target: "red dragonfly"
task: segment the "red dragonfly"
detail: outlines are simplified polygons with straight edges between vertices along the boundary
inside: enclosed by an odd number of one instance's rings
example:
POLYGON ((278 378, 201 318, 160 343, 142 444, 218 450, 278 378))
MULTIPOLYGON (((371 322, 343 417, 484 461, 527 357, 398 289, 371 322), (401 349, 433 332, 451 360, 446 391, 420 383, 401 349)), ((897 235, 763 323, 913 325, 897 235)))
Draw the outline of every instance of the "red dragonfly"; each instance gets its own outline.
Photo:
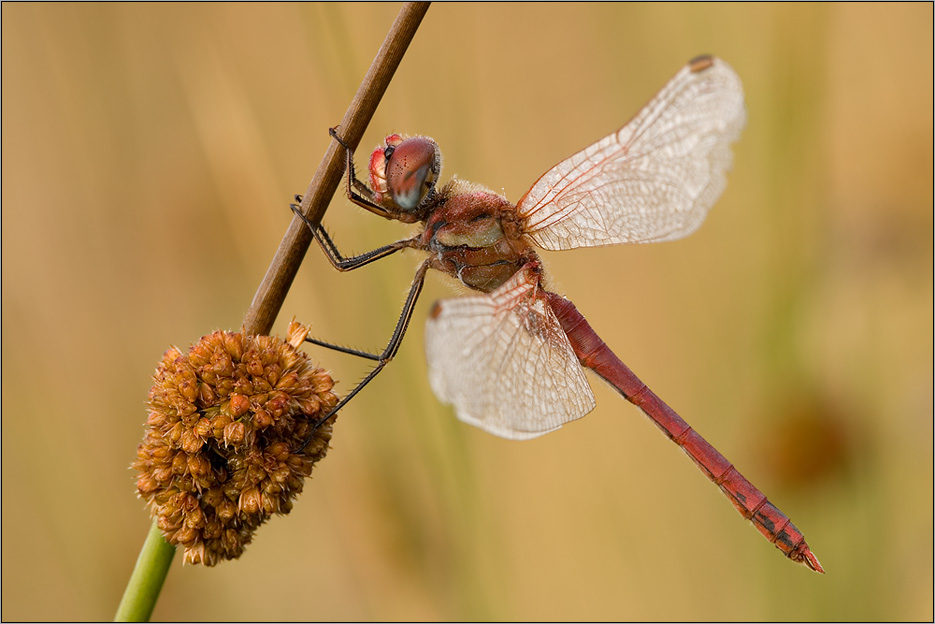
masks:
POLYGON ((427 326, 426 345, 431 387, 442 401, 453 405, 459 419, 500 437, 521 440, 543 435, 589 413, 596 404, 582 367, 591 369, 646 414, 674 442, 679 445, 755 527, 789 558, 823 574, 821 565, 789 518, 637 377, 598 336, 572 302, 543 288, 543 269, 533 245, 549 250, 613 244, 669 241, 696 231, 725 187, 731 160, 730 144, 738 138, 746 120, 741 80, 725 62, 707 55, 693 59, 624 127, 557 164, 538 179, 516 205, 485 187, 455 178, 439 189, 441 157, 437 144, 429 137, 391 135, 371 154, 369 187, 355 176, 352 151, 342 142, 347 152, 347 195, 354 203, 386 219, 425 224, 419 234, 358 256, 343 257, 325 230, 306 221, 333 265, 341 271, 355 269, 403 249, 417 249, 431 254, 419 267, 393 336, 382 354, 370 354, 311 339, 314 343, 375 360, 377 365, 322 423, 361 390, 396 355, 429 267, 447 273, 482 294, 435 303, 427 326))

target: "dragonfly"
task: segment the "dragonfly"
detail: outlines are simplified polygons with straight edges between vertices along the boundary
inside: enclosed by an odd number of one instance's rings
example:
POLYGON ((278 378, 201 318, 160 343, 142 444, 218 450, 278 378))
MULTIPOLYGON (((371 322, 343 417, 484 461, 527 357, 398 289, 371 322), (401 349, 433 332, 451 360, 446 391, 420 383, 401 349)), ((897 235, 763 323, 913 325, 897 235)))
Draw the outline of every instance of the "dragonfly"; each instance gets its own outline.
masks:
POLYGON ((548 433, 588 414, 597 405, 583 369, 590 369, 649 417, 729 499, 736 509, 788 558, 822 574, 824 570, 794 523, 626 366, 602 340, 570 300, 543 287, 543 267, 535 247, 551 251, 602 245, 671 241, 695 232, 724 189, 732 158, 730 146, 739 136, 747 118, 741 79, 727 63, 713 56, 698 56, 681 69, 625 126, 548 169, 515 204, 484 186, 456 178, 439 187, 442 155, 434 139, 391 134, 370 156, 368 186, 356 176, 352 151, 332 128, 331 134, 346 151, 346 194, 353 203, 384 218, 422 226, 416 235, 359 255, 344 257, 323 226, 311 224, 295 203, 291 208, 306 223, 333 266, 340 271, 354 270, 407 248, 429 253, 416 272, 399 320, 383 353, 373 354, 307 337, 312 343, 374 360, 377 365, 318 425, 328 420, 376 376, 397 353, 429 269, 445 272, 480 294, 435 302, 427 320, 425 341, 431 388, 442 402, 453 405, 458 419, 506 439, 526 440, 548 433))

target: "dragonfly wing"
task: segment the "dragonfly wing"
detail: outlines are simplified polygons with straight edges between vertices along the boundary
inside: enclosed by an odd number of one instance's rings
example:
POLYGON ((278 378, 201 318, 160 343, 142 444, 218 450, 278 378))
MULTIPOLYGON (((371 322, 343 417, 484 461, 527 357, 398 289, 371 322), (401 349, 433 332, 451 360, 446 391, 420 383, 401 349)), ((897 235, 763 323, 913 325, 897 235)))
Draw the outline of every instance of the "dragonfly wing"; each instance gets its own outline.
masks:
POLYGON ((526 222, 525 231, 538 246, 550 250, 624 243, 667 241, 685 236, 696 230, 726 186, 725 175, 731 164, 730 144, 737 139, 745 123, 744 98, 740 79, 727 63, 712 57, 700 57, 690 62, 624 127, 548 170, 516 205, 526 222))
POLYGON ((551 309, 541 296, 537 296, 539 275, 524 269, 490 295, 466 297, 441 301, 436 304, 426 328, 426 346, 431 386, 441 401, 454 405, 459 419, 500 437, 511 439, 529 439, 551 431, 590 412, 595 406, 593 394, 567 337, 551 309))

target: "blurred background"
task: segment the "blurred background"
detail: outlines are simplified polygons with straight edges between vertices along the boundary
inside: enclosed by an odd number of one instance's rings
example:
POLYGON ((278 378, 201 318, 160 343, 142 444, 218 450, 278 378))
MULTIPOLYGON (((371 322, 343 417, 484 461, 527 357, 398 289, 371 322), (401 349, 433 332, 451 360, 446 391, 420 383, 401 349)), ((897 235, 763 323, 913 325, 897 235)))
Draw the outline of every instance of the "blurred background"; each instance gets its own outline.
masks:
MULTIPOLYGON (((571 298, 620 357, 794 520, 828 571, 823 577, 786 561, 640 412, 592 377, 598 407, 586 418, 533 442, 507 442, 460 423, 428 388, 421 330, 432 301, 460 293, 446 276, 431 275, 399 358, 339 416, 329 457, 319 464, 292 514, 264 525, 241 559, 206 570, 174 561, 154 620, 931 620, 933 616, 933 5, 564 5, 456 4, 432 6, 360 146, 365 155, 389 132, 428 134, 445 152, 444 180, 456 173, 518 199, 546 168, 622 125, 692 56, 709 52, 728 60, 744 81, 749 116, 726 191, 699 232, 677 243, 544 253, 553 289, 571 298)), ((3 620, 95 620, 112 618, 150 524, 129 467, 142 434, 151 373, 170 344, 184 349, 214 328, 237 329, 291 218, 288 202, 304 189, 397 12, 398 5, 72 5, 4 4, 2 26, 2 460, 3 620)), ((338 274, 312 247, 275 326, 281 335, 294 315, 321 338, 379 351, 389 337, 416 265, 417 253, 401 254, 354 273, 338 274)), ((338 194, 324 220, 344 252, 361 252, 409 235, 409 227, 367 215, 338 194)), ((367 371, 367 363, 312 347, 346 392, 367 371)))

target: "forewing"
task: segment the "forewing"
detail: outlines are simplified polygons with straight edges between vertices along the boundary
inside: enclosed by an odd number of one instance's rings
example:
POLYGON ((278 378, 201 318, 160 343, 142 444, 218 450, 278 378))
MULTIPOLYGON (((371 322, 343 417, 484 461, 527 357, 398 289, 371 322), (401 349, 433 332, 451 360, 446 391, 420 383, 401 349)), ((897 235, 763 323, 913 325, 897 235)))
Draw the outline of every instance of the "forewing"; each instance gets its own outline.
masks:
POLYGON ((746 121, 741 80, 726 62, 710 57, 698 57, 681 70, 626 126, 548 170, 517 204, 519 213, 525 217, 525 231, 539 247, 552 250, 623 243, 667 241, 686 236, 698 228, 726 185, 725 175, 731 164, 730 144, 737 139, 746 121))
POLYGON ((511 439, 529 439, 551 431, 590 412, 595 406, 593 394, 565 333, 545 300, 536 296, 538 276, 529 271, 521 271, 491 294, 444 300, 436 304, 426 328, 426 346, 431 386, 441 401, 454 405, 459 419, 500 437, 511 439))

